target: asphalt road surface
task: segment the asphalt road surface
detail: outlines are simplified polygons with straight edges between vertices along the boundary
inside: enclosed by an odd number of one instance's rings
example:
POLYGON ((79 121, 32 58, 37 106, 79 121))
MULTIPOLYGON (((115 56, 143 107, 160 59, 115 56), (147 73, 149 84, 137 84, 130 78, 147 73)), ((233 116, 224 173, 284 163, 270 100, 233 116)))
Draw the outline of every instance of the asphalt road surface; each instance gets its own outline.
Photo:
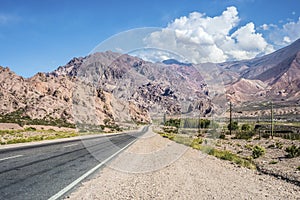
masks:
POLYGON ((22 147, 18 147, 7 149, 0 149, 0 199, 10 200, 11 199, 15 200, 38 199, 61 199, 70 190, 66 187, 72 185, 71 188, 83 179, 87 177, 95 171, 105 165, 103 163, 114 157, 118 153, 135 141, 136 139, 147 131, 149 127, 144 127, 143 130, 128 134, 121 134, 106 136, 102 136, 84 139, 84 138, 68 141, 22 147))

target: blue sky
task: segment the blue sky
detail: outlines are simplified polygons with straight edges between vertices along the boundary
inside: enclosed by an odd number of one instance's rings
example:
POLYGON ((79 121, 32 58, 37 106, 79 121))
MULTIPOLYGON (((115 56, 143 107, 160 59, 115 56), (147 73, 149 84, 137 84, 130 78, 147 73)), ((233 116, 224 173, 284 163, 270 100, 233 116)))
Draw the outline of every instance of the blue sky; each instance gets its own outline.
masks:
POLYGON ((74 57, 85 56, 100 43, 111 36, 131 29, 145 27, 158 27, 162 29, 147 38, 147 44, 161 48, 170 45, 171 40, 176 40, 176 44, 172 44, 169 50, 182 49, 178 52, 184 55, 184 51, 195 50, 195 55, 191 58, 191 62, 215 62, 238 59, 245 59, 265 54, 287 45, 300 37, 300 0, 294 0, 180 0, 100 0, 96 1, 86 0, 0 0, 0 65, 9 67, 19 75, 29 77, 40 71, 44 72, 51 71, 64 64, 74 57), (186 44, 192 45, 186 50, 186 44), (169 38, 170 32, 174 37, 169 38), (163 40, 168 37, 170 41, 163 40))

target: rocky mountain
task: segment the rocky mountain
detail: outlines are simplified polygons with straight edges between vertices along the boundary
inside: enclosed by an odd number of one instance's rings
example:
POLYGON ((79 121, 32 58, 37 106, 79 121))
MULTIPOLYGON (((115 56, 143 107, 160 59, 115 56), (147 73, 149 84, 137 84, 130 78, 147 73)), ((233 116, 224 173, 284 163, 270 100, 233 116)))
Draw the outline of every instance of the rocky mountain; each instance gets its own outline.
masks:
POLYGON ((223 63, 219 66, 225 69, 223 73, 227 81, 226 86, 228 89, 228 95, 233 101, 241 103, 243 102, 268 100, 277 101, 290 101, 295 102, 299 100, 300 82, 300 39, 289 46, 262 57, 244 61, 223 63))
POLYGON ((64 66, 60 66, 55 71, 47 73, 39 73, 32 77, 26 79, 17 75, 8 68, 0 67, 0 113, 2 117, 10 113, 17 112, 24 116, 33 119, 53 120, 60 119, 68 123, 112 124, 130 122, 149 123, 152 119, 166 115, 183 115, 187 117, 220 115, 221 111, 225 111, 228 100, 234 101, 235 105, 266 101, 289 102, 293 104, 299 104, 300 78, 300 39, 296 42, 269 55, 254 59, 216 64, 209 63, 196 65, 170 60, 160 63, 147 62, 137 57, 107 51, 73 59, 64 66))
POLYGON ((31 118, 36 118, 48 120, 53 118, 60 119, 70 122, 72 122, 71 115, 71 108, 72 96, 71 89, 74 85, 74 84, 71 78, 64 76, 58 78, 48 77, 44 73, 39 73, 30 78, 26 79, 17 75, 8 68, 0 67, 0 85, 1 107, 0 111, 1 115, 14 112, 18 110, 22 110, 22 114, 31 118))
MULTIPOLYGON (((203 115, 211 115, 213 112, 213 105, 208 96, 206 84, 204 83, 203 78, 195 68, 187 65, 156 63, 147 62, 139 58, 127 55, 123 55, 111 52, 105 52, 103 53, 96 53, 85 58, 84 62, 76 73, 76 78, 85 84, 90 84, 94 87, 102 90, 113 95, 119 103, 122 102, 125 108, 122 111, 131 115, 132 110, 130 105, 134 105, 145 115, 149 116, 149 118, 158 117, 162 118, 164 114, 171 115, 180 115, 184 114, 188 116, 203 115)), ((121 110, 117 108, 117 103, 111 108, 116 113, 121 113, 121 110)), ((124 121, 125 117, 116 117, 113 121, 120 122, 124 121)), ((140 121, 139 119, 142 115, 136 114, 132 119, 135 121, 140 121)), ((88 94, 81 93, 80 99, 88 99, 83 96, 91 96, 88 94)), ((125 121, 131 120, 127 118, 125 121)), ((73 107, 77 107, 75 104, 73 107)))
POLYGON ((202 115, 208 115, 212 113, 212 104, 207 96, 207 89, 200 74, 193 67, 175 64, 152 63, 146 62, 139 58, 127 55, 123 55, 112 52, 104 52, 102 53, 96 53, 83 58, 75 58, 65 65, 50 73, 39 73, 32 77, 27 79, 21 77, 12 72, 7 68, 1 67, 0 76, 0 81, 1 106, 0 110, 2 115, 22 110, 22 115, 35 119, 51 120, 56 119, 62 119, 69 123, 86 123, 97 124, 130 122, 149 123, 152 117, 156 115, 161 117, 165 114, 179 115, 183 113, 189 115, 199 115, 199 107, 202 115))

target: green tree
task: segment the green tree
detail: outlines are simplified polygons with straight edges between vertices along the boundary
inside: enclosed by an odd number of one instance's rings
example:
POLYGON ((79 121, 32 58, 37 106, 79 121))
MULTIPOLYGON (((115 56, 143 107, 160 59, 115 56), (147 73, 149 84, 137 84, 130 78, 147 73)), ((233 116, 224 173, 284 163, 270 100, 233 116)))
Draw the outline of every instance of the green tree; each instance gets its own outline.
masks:
POLYGON ((228 124, 227 128, 229 129, 227 130, 238 130, 239 129, 238 122, 236 121, 233 122, 228 124))
POLYGON ((244 124, 241 126, 241 130, 245 131, 249 131, 251 128, 252 127, 248 124, 244 124))

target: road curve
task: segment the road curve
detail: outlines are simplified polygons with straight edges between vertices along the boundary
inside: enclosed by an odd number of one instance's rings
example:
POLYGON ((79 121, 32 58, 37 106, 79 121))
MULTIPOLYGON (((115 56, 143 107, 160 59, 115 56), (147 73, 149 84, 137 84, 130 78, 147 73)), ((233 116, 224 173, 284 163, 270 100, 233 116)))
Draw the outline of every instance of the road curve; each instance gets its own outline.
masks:
POLYGON ((57 194, 72 183, 85 175, 94 168, 107 160, 134 141, 148 130, 148 127, 144 127, 141 131, 105 136, 88 138, 79 140, 78 139, 60 142, 49 143, 42 145, 37 145, 16 147, 8 149, 0 149, 0 199, 12 199, 16 200, 37 199, 48 199, 52 197, 52 199, 60 198, 61 194, 57 196, 57 194))

